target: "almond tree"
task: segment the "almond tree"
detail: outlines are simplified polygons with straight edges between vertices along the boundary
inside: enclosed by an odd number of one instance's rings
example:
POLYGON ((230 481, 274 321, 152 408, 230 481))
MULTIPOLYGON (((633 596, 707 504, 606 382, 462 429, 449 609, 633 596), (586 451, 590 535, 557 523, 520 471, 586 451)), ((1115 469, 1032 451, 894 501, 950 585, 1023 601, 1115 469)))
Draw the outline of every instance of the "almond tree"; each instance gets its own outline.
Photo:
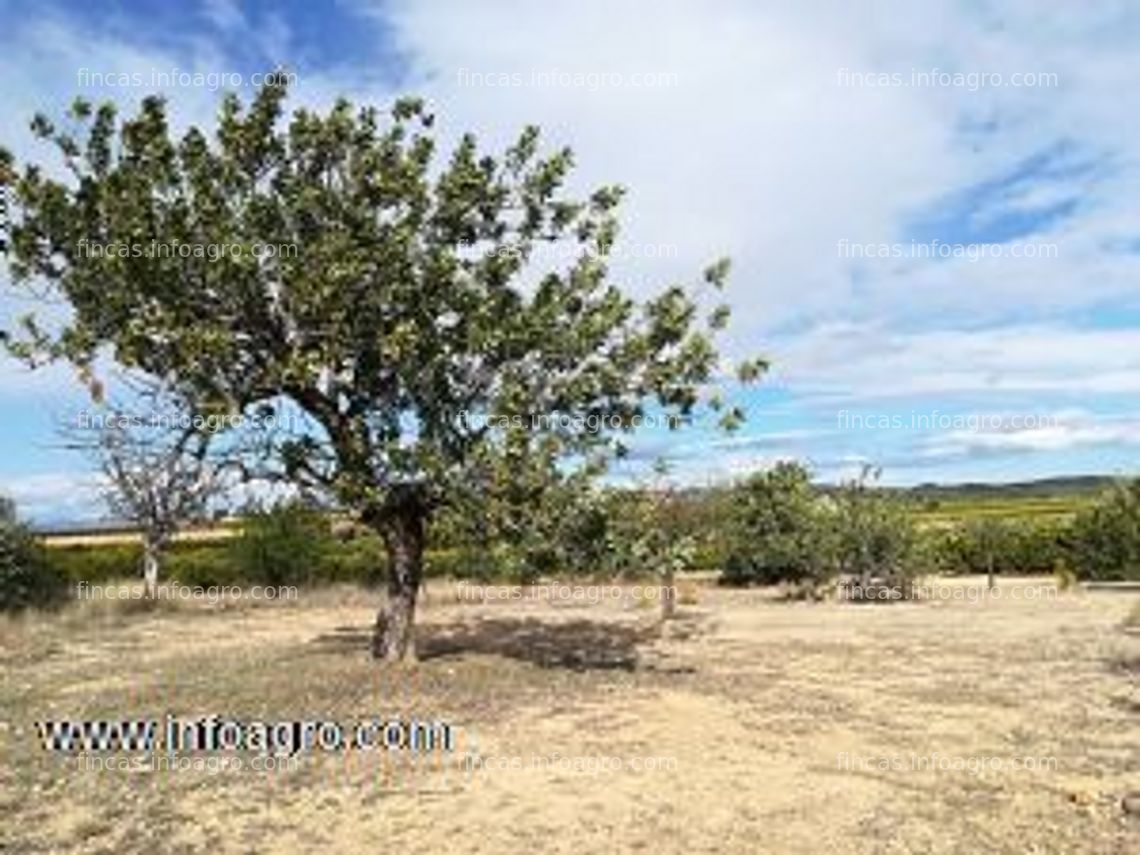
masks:
POLYGON ((211 501, 223 493, 224 485, 220 469, 206 455, 214 432, 200 418, 197 424, 173 393, 153 383, 135 384, 138 396, 132 408, 101 406, 94 412, 82 411, 74 425, 68 424, 63 430, 69 446, 89 454, 99 467, 106 482, 102 497, 113 515, 137 524, 143 540, 143 574, 147 598, 155 598, 163 555, 179 530, 206 517, 211 501))
POLYGON ((670 466, 666 458, 659 458, 654 465, 654 477, 652 483, 643 489, 633 501, 639 509, 640 531, 639 547, 645 564, 661 577, 661 620, 672 620, 676 613, 676 577, 678 573, 692 569, 695 555, 695 544, 693 536, 683 532, 681 498, 676 485, 669 481, 670 466))
MULTIPOLYGON (((481 153, 473 135, 464 135, 443 162, 436 159, 432 116, 418 99, 400 99, 388 114, 340 100, 324 115, 300 108, 285 118, 283 85, 268 85, 245 107, 234 94, 224 98, 213 138, 195 126, 175 137, 162 99, 146 98, 135 116, 120 122, 113 105, 75 101, 63 127, 37 116, 32 129, 56 146, 70 175, 59 181, 0 152, 0 187, 9 190, 8 222, 0 234, 16 282, 45 289, 71 306, 71 315, 54 329, 27 317, 8 346, 32 364, 57 357, 89 371, 98 352, 124 366, 175 381, 199 407, 239 414, 253 408, 293 407, 311 418, 312 428, 274 445, 281 471, 301 485, 318 488, 382 536, 388 557, 388 599, 377 620, 373 653, 394 661, 413 653, 412 626, 427 524, 437 508, 477 489, 491 461, 597 461, 651 406, 680 417, 692 414, 719 363, 711 334, 727 322, 728 308, 718 305, 702 325, 695 296, 677 284, 640 303, 610 281, 607 261, 617 234, 618 187, 604 187, 578 200, 562 190, 573 159, 567 148, 540 155, 539 129, 528 126, 500 157, 481 153), (148 244, 152 241, 213 251, 140 255, 92 251, 92 246, 148 244), (541 246, 571 244, 573 261, 536 271, 541 246), (485 423, 472 415, 517 415, 518 424, 485 423)), ((729 265, 720 261, 706 271, 705 282, 720 289, 729 265)), ((745 363, 742 379, 755 379, 762 364, 745 363)), ((743 418, 738 408, 720 412, 730 426, 743 418)))

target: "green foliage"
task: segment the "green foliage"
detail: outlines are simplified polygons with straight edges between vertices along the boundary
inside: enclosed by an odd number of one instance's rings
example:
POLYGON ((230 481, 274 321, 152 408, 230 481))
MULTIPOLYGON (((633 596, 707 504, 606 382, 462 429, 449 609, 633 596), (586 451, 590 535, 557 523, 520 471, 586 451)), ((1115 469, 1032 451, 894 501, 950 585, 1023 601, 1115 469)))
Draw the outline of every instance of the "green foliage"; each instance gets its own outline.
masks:
POLYGON ((591 472, 581 472, 557 479, 551 478, 545 462, 518 457, 513 466, 497 465, 484 482, 483 495, 459 508, 461 512, 442 515, 447 524, 443 531, 432 525, 431 544, 439 546, 441 539, 455 548, 455 554, 446 560, 454 576, 483 578, 511 578, 525 583, 545 574, 608 572, 615 561, 611 544, 615 516, 623 507, 614 491, 599 490, 591 482, 591 472))
MULTIPOLYGON (((0 150, 0 188, 9 202, 0 242, 18 286, 47 281, 70 308, 60 330, 46 330, 32 318, 4 335, 12 352, 32 364, 62 357, 89 374, 96 353, 105 350, 122 366, 173 382, 196 410, 210 414, 273 413, 287 401, 311 419, 314 430, 272 442, 266 458, 301 485, 321 490, 378 529, 405 515, 424 517, 443 504, 480 496, 495 467, 541 465, 547 480, 558 480, 557 460, 605 454, 651 403, 682 419, 692 414, 719 361, 712 339, 728 318, 722 306, 703 319, 689 290, 673 285, 641 303, 608 280, 622 189, 610 186, 576 199, 564 191, 574 160, 568 148, 542 154, 538 128, 528 126, 500 156, 481 152, 474 135, 464 135, 449 156, 438 158, 431 115, 419 99, 399 99, 387 113, 338 100, 325 115, 303 108, 285 116, 286 87, 277 81, 262 88, 249 104, 227 95, 212 133, 193 127, 174 134, 163 98, 146 97, 135 115, 121 119, 111 103, 73 110, 65 130, 38 116, 33 129, 56 148, 72 175, 65 182, 0 150), (94 252, 91 244, 121 246, 153 242, 190 247, 231 247, 231 252, 163 255, 94 252), (533 269, 551 243, 569 246, 573 261, 548 271, 533 269), (519 422, 488 429, 484 419, 504 414, 519 422), (254 253, 257 246, 285 248, 269 256, 254 253)), ((725 260, 705 270, 705 283, 720 290, 729 269, 725 260)), ((751 360, 739 372, 748 382, 762 375, 764 360, 751 360)), ((723 416, 733 426, 743 415, 735 408, 723 416)))
POLYGON ((355 583, 370 587, 379 586, 386 578, 387 556, 382 539, 374 533, 369 532, 358 534, 346 540, 333 540, 322 550, 321 563, 315 568, 314 581, 333 583, 355 583))
MULTIPOLYGON (((49 564, 73 583, 83 581, 91 585, 110 583, 119 584, 123 579, 138 578, 143 549, 140 544, 96 544, 92 545, 54 547, 46 550, 49 564)), ((228 545, 221 543, 199 543, 175 540, 167 548, 164 559, 164 579, 160 580, 159 585, 176 583, 193 586, 256 584, 265 580, 244 578, 235 563, 228 545)))
POLYGON ((1092 506, 1078 514, 1072 525, 1069 541, 1070 562, 1082 578, 1113 581, 1140 580, 1140 478, 1116 484, 1102 495, 1092 506))
POLYGON ((891 492, 873 487, 879 473, 866 467, 860 476, 843 484, 835 493, 831 524, 834 535, 834 545, 838 572, 842 575, 857 577, 865 585, 876 578, 905 591, 907 581, 919 572, 919 537, 909 508, 903 499, 891 492))
POLYGON ((669 577, 692 568, 696 554, 696 545, 693 537, 680 532, 676 526, 670 524, 671 496, 651 493, 639 493, 633 501, 638 514, 635 520, 628 546, 628 569, 634 572, 647 571, 663 576, 669 577))
POLYGON ((823 511, 819 498, 811 486, 809 471, 798 463, 782 462, 769 470, 752 476, 734 491, 735 500, 729 518, 724 522, 728 533, 723 578, 726 584, 773 584, 784 581, 798 583, 826 577, 832 571, 828 546, 831 540, 830 519, 823 511))
POLYGON ((327 516, 297 501, 277 505, 267 510, 257 509, 245 517, 241 533, 229 543, 231 559, 240 577, 273 585, 290 585, 309 584, 316 580, 319 568, 323 565, 333 542, 327 516))
POLYGON ((933 569, 946 574, 983 574, 988 572, 991 559, 994 573, 1001 576, 1049 573, 1066 557, 1065 543, 1067 526, 1052 519, 1004 519, 986 516, 968 519, 962 525, 936 529, 927 533, 926 539, 930 545, 933 569))
POLYGON ((700 570, 710 570, 725 566, 727 559, 725 549, 718 539, 714 540, 705 537, 695 539, 692 559, 693 569, 700 570))
POLYGON ((437 577, 478 579, 484 581, 506 579, 513 568, 503 564, 499 558, 486 549, 479 547, 464 546, 441 550, 429 550, 425 555, 425 576, 437 577))
MULTIPOLYGON (((72 583, 84 581, 91 585, 110 583, 120 584, 123 579, 138 578, 142 556, 141 544, 92 544, 77 546, 57 546, 46 550, 48 562, 72 583)), ((235 563, 229 546, 223 542, 201 543, 190 541, 174 541, 167 547, 164 558, 165 578, 159 581, 159 585, 176 583, 194 586, 255 584, 266 580, 244 578, 235 563)))
POLYGON ((1095 499, 1112 481, 1098 476, 1084 476, 1036 480, 1031 482, 1010 484, 922 485, 907 492, 920 503, 916 519, 921 526, 933 528, 959 525, 976 518, 995 518, 1006 521, 1038 522, 1059 525, 1065 524, 1095 499))
POLYGON ((256 576, 247 578, 243 574, 243 569, 237 562, 229 544, 197 545, 188 549, 172 550, 165 555, 164 579, 160 580, 159 585, 176 582, 183 585, 204 587, 227 585, 277 584, 270 579, 256 576))
MULTIPOLYGON (((94 584, 109 580, 115 580, 139 576, 142 558, 142 544, 86 544, 81 545, 54 546, 45 550, 49 563, 62 575, 73 583, 84 581, 94 584)), ((169 547, 171 552, 177 551, 183 544, 176 542, 169 547)))
POLYGON ((739 484, 733 492, 734 503, 726 524, 729 533, 722 579, 725 584, 762 584, 791 583, 804 595, 814 596, 838 576, 856 577, 861 585, 885 584, 906 592, 907 584, 922 565, 920 541, 908 507, 895 493, 873 487, 874 474, 866 469, 860 477, 826 493, 812 488, 809 472, 799 463, 784 462, 739 484))
MULTIPOLYGON (((237 544, 221 542, 174 541, 166 555, 167 581, 194 586, 275 584, 275 568, 267 562, 252 563, 237 560, 237 544)), ((301 583, 285 582, 280 584, 309 584, 344 583, 376 586, 385 579, 387 560, 381 539, 372 534, 362 534, 347 540, 330 540, 321 551, 311 573, 301 583)), ((44 550, 47 562, 54 571, 71 582, 86 581, 91 584, 114 582, 137 576, 142 547, 136 544, 99 544, 94 545, 56 547, 44 550)), ((478 576, 499 580, 511 579, 512 568, 498 554, 471 547, 428 550, 425 554, 425 575, 432 577, 467 578, 478 576)))
MULTIPOLYGON (((374 652, 400 660, 407 652, 424 529, 441 507, 489 505, 499 558, 523 575, 581 558, 552 548, 547 528, 531 526, 521 493, 561 482, 574 460, 582 477, 597 476, 650 406, 680 422, 693 417, 721 362, 712 341, 729 319, 724 304, 703 316, 691 288, 672 284, 640 302, 609 280, 609 263, 618 233, 619 186, 602 187, 582 198, 565 192, 574 158, 568 148, 542 155, 538 127, 528 126, 501 155, 487 154, 468 133, 445 160, 438 160, 430 115, 421 99, 400 98, 386 114, 339 99, 324 115, 301 107, 285 118, 286 75, 279 75, 247 104, 227 94, 212 135, 194 126, 174 135, 163 98, 145 97, 135 115, 120 122, 114 104, 75 104, 64 132, 40 115, 32 132, 55 147, 70 175, 61 182, 53 169, 18 164, 0 148, 0 195, 6 200, 0 242, 16 286, 46 287, 67 307, 50 330, 31 316, 0 336, 12 353, 34 367, 56 358, 72 362, 97 398, 100 385, 91 368, 103 353, 134 373, 165 380, 177 389, 194 415, 231 416, 301 411, 311 429, 274 433, 230 452, 237 463, 320 493, 383 535, 402 564, 388 574, 390 620, 381 621, 374 652), (493 506, 504 469, 515 479, 499 509, 518 511, 522 521, 504 525, 493 506), (152 242, 191 249, 186 253, 134 252, 152 242), (536 270, 552 244, 568 262, 536 270)), ((291 581, 309 560, 250 544, 238 560, 291 581)), ((730 265, 723 259, 704 270, 704 284, 722 290, 730 265)), ((744 419, 741 408, 713 406, 726 430, 744 419)), ((753 359, 738 370, 741 383, 759 379, 767 363, 753 359)))
POLYGON ((638 578, 648 574, 662 575, 692 569, 698 555, 698 542, 691 520, 685 518, 687 501, 683 494, 672 488, 659 485, 607 490, 600 496, 599 507, 604 515, 586 560, 580 565, 582 570, 604 578, 622 577, 638 578))
POLYGON ((44 550, 27 528, 17 518, 14 505, 9 499, 0 497, 0 611, 17 611, 29 608, 50 608, 58 605, 66 599, 68 590, 65 579, 48 563, 44 550))

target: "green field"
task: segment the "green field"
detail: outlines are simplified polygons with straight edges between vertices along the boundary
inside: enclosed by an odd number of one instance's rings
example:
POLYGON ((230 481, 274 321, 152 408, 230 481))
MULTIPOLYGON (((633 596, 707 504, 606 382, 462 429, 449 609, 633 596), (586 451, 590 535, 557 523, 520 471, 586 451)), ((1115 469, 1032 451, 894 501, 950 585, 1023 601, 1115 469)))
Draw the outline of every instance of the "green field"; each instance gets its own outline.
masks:
POLYGON ((1049 497, 1020 497, 1014 496, 982 499, 972 498, 937 500, 920 503, 916 511, 919 523, 926 526, 941 527, 956 525, 982 518, 996 518, 1009 521, 1044 522, 1065 523, 1093 502, 1093 497, 1089 495, 1066 495, 1049 497))
POLYGON ((1044 479, 1030 482, 1001 484, 967 484, 948 486, 924 485, 905 491, 913 502, 920 525, 932 527, 947 527, 985 518, 1014 522, 1027 522, 1064 524, 1093 503, 1112 483, 1113 479, 1102 476, 1082 476, 1078 477, 1044 479))

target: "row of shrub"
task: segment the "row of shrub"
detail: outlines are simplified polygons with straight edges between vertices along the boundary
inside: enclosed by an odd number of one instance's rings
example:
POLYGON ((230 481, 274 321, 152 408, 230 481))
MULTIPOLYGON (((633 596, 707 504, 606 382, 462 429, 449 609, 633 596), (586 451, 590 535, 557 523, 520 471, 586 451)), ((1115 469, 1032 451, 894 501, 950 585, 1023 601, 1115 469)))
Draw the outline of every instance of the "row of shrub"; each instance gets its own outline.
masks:
POLYGON ((985 517, 958 525, 919 529, 912 504, 901 494, 873 488, 866 475, 836 489, 822 490, 812 486, 808 471, 797 463, 783 463, 735 487, 716 542, 723 551, 720 558, 724 581, 731 584, 768 584, 783 582, 822 585, 842 575, 904 579, 926 574, 1035 574, 1059 572, 1090 580, 1140 580, 1140 479, 1117 484, 1068 521, 1038 521, 985 517))
MULTIPOLYGON (((253 512, 244 519, 240 534, 228 540, 207 542, 176 540, 163 552, 160 581, 192 586, 236 585, 309 586, 342 582, 376 586, 385 578, 387 560, 381 539, 373 533, 354 529, 348 536, 335 536, 327 515, 299 504, 288 504, 253 512)), ((143 551, 141 543, 91 544, 46 548, 16 518, 11 502, 0 500, 0 611, 32 606, 47 607, 62 601, 75 583, 104 584, 141 576, 143 551)), ((425 555, 425 574, 430 577, 471 578, 516 578, 528 576, 531 565, 510 550, 469 546, 429 549, 425 555)))
MULTIPOLYGON (((734 487, 703 493, 603 490, 561 495, 556 508, 531 508, 527 525, 515 527, 516 538, 478 538, 455 523, 447 527, 446 548, 434 539, 424 557, 427 576, 525 581, 545 573, 586 573, 605 576, 656 570, 663 561, 674 568, 719 569, 729 585, 791 583, 815 589, 843 575, 899 581, 930 573, 1044 573, 1067 567, 1086 579, 1140 579, 1140 480, 1119 484, 1068 523, 984 519, 958 526, 918 529, 912 507, 901 494, 876 488, 867 474, 838 488, 823 490, 812 485, 807 469, 785 462, 734 487)), ((161 577, 188 585, 312 585, 335 582, 376 585, 384 579, 386 560, 380 538, 364 530, 334 536, 328 515, 296 503, 247 514, 239 534, 226 542, 176 541, 165 553, 161 577)), ((11 503, 0 499, 0 610, 47 603, 66 595, 68 584, 83 580, 93 584, 140 575, 141 545, 93 545, 46 549, 17 521, 11 503)))
MULTIPOLYGON (((262 561, 247 563, 226 543, 175 542, 162 563, 162 579, 189 585, 316 585, 342 582, 373 586, 381 584, 385 577, 387 561, 381 542, 374 535, 362 535, 347 541, 331 539, 303 561, 290 559, 287 563, 273 564, 262 561)), ((67 546, 44 550, 42 566, 54 572, 67 584, 84 580, 92 585, 141 575, 142 549, 137 545, 67 546)), ((428 550, 425 554, 425 575, 429 577, 467 578, 513 578, 511 566, 504 556, 461 548, 428 550)))
POLYGON ((931 570, 946 574, 980 574, 992 572, 999 575, 1038 574, 1054 572, 1059 566, 1068 566, 1075 558, 1070 543, 1070 526, 1054 521, 983 518, 955 526, 935 528, 925 533, 931 570))

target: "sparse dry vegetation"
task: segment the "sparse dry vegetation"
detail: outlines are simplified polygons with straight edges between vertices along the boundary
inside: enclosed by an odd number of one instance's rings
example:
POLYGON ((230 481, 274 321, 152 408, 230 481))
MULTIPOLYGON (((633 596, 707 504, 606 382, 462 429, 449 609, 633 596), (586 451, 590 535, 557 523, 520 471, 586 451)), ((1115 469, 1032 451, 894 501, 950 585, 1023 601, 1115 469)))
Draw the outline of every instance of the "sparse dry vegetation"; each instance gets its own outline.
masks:
MULTIPOLYGON (((368 655, 370 592, 338 585, 307 593, 297 603, 248 603, 223 609, 198 603, 143 612, 83 603, 46 620, 4 619, 2 632, 4 754, 0 777, 7 846, 13 851, 294 852, 304 848, 359 852, 378 840, 404 852, 447 852, 458 838, 470 852, 535 851, 780 852, 869 852, 895 841, 926 841, 927 852, 1134 852, 1140 829, 1119 807, 1138 767, 1136 678, 1113 664, 1140 654, 1140 640, 1118 630, 1133 604, 1115 592, 1072 594, 1053 599, 913 602, 882 609, 838 603, 780 604, 769 589, 736 591, 688 578, 674 622, 620 599, 569 605, 552 601, 458 603, 453 583, 432 582, 427 593, 417 666, 379 671, 368 655), (404 759, 313 753, 291 771, 86 771, 42 751, 31 723, 38 716, 105 718, 158 716, 168 712, 194 716, 216 712, 243 719, 433 715, 453 723, 462 734, 457 755, 412 766, 404 759), (1013 770, 879 770, 869 760, 934 756, 1055 759, 1055 766, 1013 770), (492 768, 498 758, 671 758, 671 768, 596 772, 553 765, 515 769, 492 768), (466 770, 458 757, 470 754, 483 766, 466 770)), ((946 582, 984 586, 984 577, 946 582)))

